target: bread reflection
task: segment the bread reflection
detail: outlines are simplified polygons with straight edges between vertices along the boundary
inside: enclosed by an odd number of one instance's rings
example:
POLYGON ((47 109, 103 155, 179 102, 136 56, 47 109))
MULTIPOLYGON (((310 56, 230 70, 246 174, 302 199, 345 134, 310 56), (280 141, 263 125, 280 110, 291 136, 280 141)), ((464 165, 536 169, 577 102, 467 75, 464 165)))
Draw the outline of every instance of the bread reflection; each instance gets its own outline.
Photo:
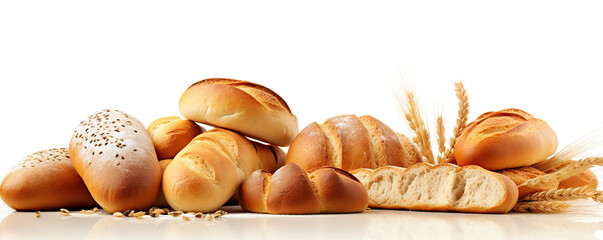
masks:
POLYGON ((12 212, 0 222, 0 239, 44 239, 53 238, 53 236, 61 236, 61 239, 83 239, 94 225, 101 218, 101 215, 71 216, 63 216, 53 211, 41 212, 40 218, 35 218, 35 212, 12 212))

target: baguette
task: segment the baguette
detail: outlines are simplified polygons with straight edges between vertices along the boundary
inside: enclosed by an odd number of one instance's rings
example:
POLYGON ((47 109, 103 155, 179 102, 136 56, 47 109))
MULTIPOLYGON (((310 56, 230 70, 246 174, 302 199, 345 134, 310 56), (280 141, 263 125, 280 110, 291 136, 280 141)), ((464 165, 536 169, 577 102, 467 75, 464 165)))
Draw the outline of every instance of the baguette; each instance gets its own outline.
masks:
POLYGON ((102 110, 91 115, 76 128, 69 144, 69 151, 74 168, 82 178, 92 196, 101 207, 110 213, 128 210, 147 210, 152 204, 157 196, 161 180, 161 171, 151 138, 142 124, 135 118, 121 111, 115 110, 102 110))
POLYGON ((191 141, 195 137, 206 130, 192 121, 182 119, 179 117, 163 117, 152 122, 147 128, 147 130, 152 138, 158 159, 171 159, 191 141))
POLYGON ((308 173, 296 164, 290 163, 277 170, 274 174, 261 170, 255 171, 241 184, 240 193, 241 207, 245 210, 253 212, 276 214, 304 214, 361 212, 365 210, 368 204, 368 196, 361 183, 352 175, 340 169, 328 167, 316 169, 308 173))
POLYGON ((510 211, 518 200, 518 190, 516 185, 506 176, 486 170, 478 166, 469 166, 460 168, 450 164, 438 164, 434 166, 426 163, 419 163, 407 168, 403 168, 392 166, 387 166, 376 169, 357 169, 350 172, 357 177, 367 190, 369 197, 369 207, 380 208, 431 211, 449 211, 487 213, 506 213, 510 211))

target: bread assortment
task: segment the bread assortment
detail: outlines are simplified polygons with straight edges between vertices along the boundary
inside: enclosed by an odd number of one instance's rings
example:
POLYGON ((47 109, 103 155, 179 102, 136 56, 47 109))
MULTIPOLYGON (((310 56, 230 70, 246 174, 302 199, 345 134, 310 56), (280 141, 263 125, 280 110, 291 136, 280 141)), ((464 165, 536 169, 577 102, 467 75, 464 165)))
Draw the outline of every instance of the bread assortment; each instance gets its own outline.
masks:
POLYGON ((254 171, 243 183, 240 190, 241 207, 245 210, 259 213, 282 214, 301 214, 334 213, 361 212, 367 208, 368 202, 367 192, 359 181, 354 176, 340 169, 328 167, 320 168, 307 172, 294 163, 288 163, 273 174, 262 170, 254 171))
POLYGON ((181 150, 195 137, 206 130, 192 121, 182 119, 179 117, 163 117, 152 122, 147 128, 147 130, 151 137, 157 154, 158 159, 171 159, 175 157, 177 153, 181 150))
POLYGON ((326 166, 340 168, 347 171, 359 168, 376 168, 388 165, 407 167, 421 161, 420 154, 417 147, 404 135, 398 134, 379 120, 371 116, 342 115, 330 118, 322 124, 314 122, 309 125, 298 134, 289 149, 286 160, 287 163, 295 163, 307 170, 326 166))
POLYGON ((82 178, 95 201, 109 213, 131 209, 136 210, 148 209, 156 199, 161 181, 161 170, 156 155, 152 140, 143 125, 135 118, 121 111, 115 110, 102 110, 91 115, 85 120, 81 122, 74 132, 69 145, 69 151, 74 168, 82 178))
POLYGON ((67 148, 55 148, 34 153, 27 156, 20 162, 14 166, 2 182, 0 186, 0 196, 7 205, 16 210, 28 211, 43 210, 55 210, 61 208, 89 208, 97 205, 87 189, 84 183, 73 167, 67 148))
POLYGON ((360 169, 352 170, 351 173, 362 182, 369 195, 369 207, 373 207, 393 209, 403 209, 427 211, 448 211, 494 213, 505 213, 510 211, 518 200, 518 190, 516 186, 509 178, 497 173, 486 170, 478 166, 459 167, 449 164, 439 164, 434 166, 424 163, 419 163, 406 168, 387 166, 375 169, 360 169))
POLYGON ((298 132, 297 118, 293 114, 285 101, 277 94, 271 90, 261 85, 245 81, 220 78, 212 78, 200 81, 190 86, 182 95, 179 102, 180 112, 184 118, 217 127, 233 130, 255 139, 280 146, 289 146, 298 132))

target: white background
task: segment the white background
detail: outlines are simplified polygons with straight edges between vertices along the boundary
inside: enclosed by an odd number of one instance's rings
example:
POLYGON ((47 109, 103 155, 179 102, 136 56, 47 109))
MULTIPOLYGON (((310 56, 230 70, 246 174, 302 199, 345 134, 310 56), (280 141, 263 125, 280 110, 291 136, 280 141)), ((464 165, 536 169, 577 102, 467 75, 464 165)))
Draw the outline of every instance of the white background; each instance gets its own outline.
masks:
MULTIPOLYGON (((497 3, 482 1, 444 2, 418 1, 414 3, 399 1, 301 1, 295 3, 247 1, 243 2, 217 1, 56 1, 1 1, 0 6, 0 100, 1 107, 0 177, 4 177, 11 167, 26 155, 42 149, 67 146, 73 129, 92 112, 105 108, 121 109, 135 116, 146 125, 158 117, 178 115, 178 97, 189 85, 204 78, 223 77, 247 80, 265 85, 280 94, 289 104, 299 121, 300 130, 311 122, 342 114, 374 115, 398 131, 405 131, 405 126, 385 79, 397 71, 396 64, 412 72, 421 101, 430 116, 444 107, 448 124, 453 125, 456 102, 452 94, 454 80, 463 79, 471 99, 471 120, 482 112, 510 107, 521 108, 548 122, 557 131, 560 146, 603 123, 601 84, 603 72, 603 7, 595 1, 501 1, 497 3)), ((0 202, 0 210, 9 210, 7 206, 0 202)))

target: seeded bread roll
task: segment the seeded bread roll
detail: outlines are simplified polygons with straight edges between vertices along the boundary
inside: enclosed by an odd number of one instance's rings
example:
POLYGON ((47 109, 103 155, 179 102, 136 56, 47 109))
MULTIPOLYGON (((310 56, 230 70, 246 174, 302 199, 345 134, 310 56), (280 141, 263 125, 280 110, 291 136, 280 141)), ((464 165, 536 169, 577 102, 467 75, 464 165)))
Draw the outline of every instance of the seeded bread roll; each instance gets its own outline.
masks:
POLYGON ((179 117, 164 117, 156 120, 149 125, 147 129, 152 139, 157 155, 158 159, 170 159, 176 156, 177 153, 182 149, 195 137, 205 131, 202 127, 191 121, 182 119, 179 117))
POLYGON ((359 168, 375 168, 387 165, 406 167, 421 161, 419 150, 408 138, 401 134, 396 133, 386 125, 375 118, 367 115, 360 117, 353 115, 343 115, 330 118, 322 124, 312 123, 300 132, 290 147, 286 159, 286 163, 295 163, 307 170, 328 166, 342 169, 347 171, 359 168))
MULTIPOLYGON (((579 187, 588 186, 588 188, 592 190, 596 190, 598 186, 598 180, 596 176, 593 171, 589 169, 585 171, 577 174, 571 177, 566 179, 559 182, 559 189, 572 188, 579 187)), ((554 172, 567 165, 571 163, 574 160, 567 160, 561 164, 545 172, 550 173, 554 172)))
POLYGON ((489 171, 474 165, 460 168, 454 165, 444 163, 433 166, 426 163, 419 163, 407 168, 403 168, 392 166, 387 166, 376 169, 357 169, 350 172, 358 178, 367 190, 369 197, 369 207, 395 209, 403 209, 427 211, 447 211, 489 213, 508 213, 518 200, 518 190, 516 185, 507 177, 501 174, 489 171))
POLYGON ((11 170, 5 178, 0 186, 0 195, 4 202, 10 207, 16 210, 30 211, 39 210, 57 210, 60 208, 89 208, 97 205, 87 189, 84 183, 73 167, 67 148, 55 148, 37 152, 27 156, 11 170))
MULTIPOLYGON (((170 207, 166 200, 161 187, 159 188, 159 192, 155 201, 152 206, 157 207, 170 207)), ((161 170, 162 176, 170 162, 171 164, 172 159, 163 159, 165 160, 160 160, 159 163, 161 170)))
POLYGON ((473 165, 478 165, 490 170, 497 170, 529 166, 544 160, 555 152, 557 147, 557 137, 555 133, 545 121, 538 119, 523 111, 518 109, 505 109, 497 112, 488 112, 483 114, 470 124, 463 131, 456 144, 454 150, 456 163, 460 166, 473 165))
POLYGON ((287 104, 278 94, 263 86, 249 82, 231 79, 213 78, 200 81, 190 86, 182 95, 179 102, 180 112, 186 119, 222 128, 230 129, 259 140, 280 146, 288 146, 293 140, 298 131, 297 119, 292 113, 287 104))
MULTIPOLYGON (((526 181, 533 178, 543 175, 545 175, 545 173, 535 168, 531 167, 521 167, 519 168, 499 170, 498 173, 502 174, 508 177, 518 186, 522 184, 526 181)), ((519 199, 520 199, 527 195, 537 192, 550 190, 555 189, 559 186, 559 182, 550 182, 550 183, 536 187, 531 187, 525 186, 519 187, 518 191, 518 195, 519 199)))
POLYGON ((278 169, 278 156, 266 157, 265 153, 262 153, 262 159, 251 141, 239 134, 228 130, 216 128, 199 135, 192 140, 174 159, 166 169, 163 175, 163 191, 166 199, 170 206, 176 210, 200 212, 210 212, 216 210, 232 197, 246 177, 257 169, 278 169))
POLYGON ((109 213, 128 210, 145 210, 151 207, 157 196, 161 180, 161 170, 156 155, 151 138, 142 124, 135 118, 121 111, 115 110, 102 110, 91 115, 76 128, 70 142, 69 149, 73 165, 83 180, 96 202, 109 213))
POLYGON ((277 170, 274 174, 261 170, 256 171, 247 178, 240 188, 241 207, 248 211, 261 213, 280 214, 304 214, 361 212, 365 210, 368 204, 368 196, 361 183, 352 175, 340 169, 328 167, 316 169, 310 172, 306 172, 295 163, 290 163, 277 170))

